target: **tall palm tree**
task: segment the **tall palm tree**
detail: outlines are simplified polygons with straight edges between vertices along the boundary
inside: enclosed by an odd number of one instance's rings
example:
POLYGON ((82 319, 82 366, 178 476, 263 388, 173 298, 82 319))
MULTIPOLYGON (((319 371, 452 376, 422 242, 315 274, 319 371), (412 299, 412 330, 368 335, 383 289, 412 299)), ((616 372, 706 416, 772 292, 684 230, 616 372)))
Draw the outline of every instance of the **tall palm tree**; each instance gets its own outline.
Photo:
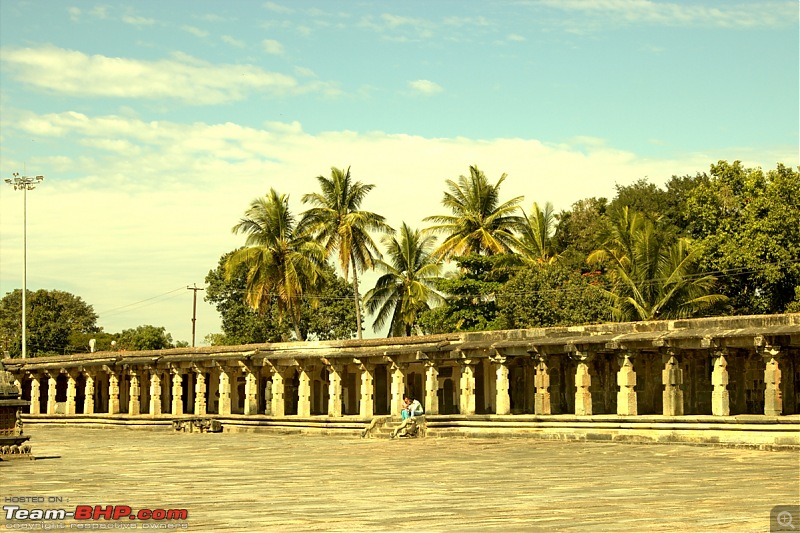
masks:
POLYGON ((381 257, 380 251, 370 235, 370 231, 389 233, 394 231, 385 221, 384 217, 372 212, 360 210, 361 204, 367 194, 373 189, 374 185, 352 180, 349 167, 345 170, 332 167, 331 177, 317 176, 322 192, 303 195, 302 202, 314 206, 302 214, 301 226, 304 232, 310 233, 324 248, 327 257, 338 251, 338 262, 346 280, 351 269, 353 274, 353 291, 356 314, 358 338, 362 338, 360 300, 358 284, 358 271, 374 268, 375 259, 381 257))
POLYGON ((246 302, 262 315, 275 299, 280 320, 288 313, 298 340, 304 340, 299 327, 301 307, 305 293, 313 292, 324 260, 324 250, 315 240, 299 231, 295 224, 295 219, 288 207, 288 196, 279 194, 272 188, 267 196, 253 200, 245 215, 233 228, 232 232, 246 234, 246 246, 233 253, 226 263, 226 276, 230 279, 242 264, 247 268, 246 289, 246 302))
POLYGON ((552 263, 559 257, 554 253, 552 240, 555 224, 555 218, 553 204, 547 201, 542 212, 537 202, 533 203, 530 215, 523 212, 523 223, 519 229, 521 246, 517 250, 523 262, 530 264, 552 263))
POLYGON ((587 259, 587 263, 596 265, 607 261, 610 265, 610 275, 613 285, 606 293, 612 300, 614 318, 620 320, 649 320, 683 318, 692 316, 727 298, 722 295, 712 293, 716 280, 715 276, 698 272, 697 267, 702 251, 687 238, 670 239, 660 231, 653 222, 625 207, 611 224, 605 238, 603 247, 591 253, 587 259))
POLYGON ((521 246, 514 233, 522 224, 522 217, 516 214, 523 197, 519 196, 503 203, 499 199, 499 188, 507 174, 502 175, 496 184, 490 184, 483 172, 473 165, 468 177, 461 175, 457 181, 447 180, 447 190, 442 201, 443 205, 452 211, 452 215, 440 215, 427 217, 424 221, 436 224, 423 231, 447 235, 434 254, 437 258, 446 259, 459 255, 505 253, 521 246))
POLYGON ((386 248, 390 263, 380 260, 376 261, 376 268, 384 274, 378 279, 374 288, 365 294, 365 304, 369 313, 377 313, 372 330, 377 331, 390 321, 389 336, 410 336, 420 314, 430 308, 430 303, 443 304, 445 300, 434 288, 436 281, 441 278, 441 264, 434 262, 431 253, 435 238, 431 236, 422 236, 419 231, 410 229, 404 222, 399 230, 399 239, 388 235, 381 239, 386 248))

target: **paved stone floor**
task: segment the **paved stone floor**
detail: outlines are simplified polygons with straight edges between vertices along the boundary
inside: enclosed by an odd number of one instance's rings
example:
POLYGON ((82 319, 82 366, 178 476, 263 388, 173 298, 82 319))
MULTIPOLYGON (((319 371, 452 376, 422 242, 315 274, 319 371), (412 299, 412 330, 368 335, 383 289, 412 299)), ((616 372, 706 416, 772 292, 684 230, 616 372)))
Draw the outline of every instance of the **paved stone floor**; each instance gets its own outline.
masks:
MULTIPOLYGON (((6 506, 74 509, 78 505, 127 505, 135 509, 188 509, 188 519, 171 525, 187 524, 190 531, 555 531, 769 531, 770 508, 778 504, 800 504, 800 453, 678 445, 555 442, 518 439, 496 440, 480 439, 364 440, 356 438, 258 434, 189 434, 158 431, 27 426, 37 460, 0 462, 0 494, 6 506), (63 498, 63 503, 11 503, 11 498, 28 497, 63 498)), ((153 523, 120 520, 117 525, 144 527, 153 523)), ((5 528, 20 528, 24 522, 5 520, 5 528)))

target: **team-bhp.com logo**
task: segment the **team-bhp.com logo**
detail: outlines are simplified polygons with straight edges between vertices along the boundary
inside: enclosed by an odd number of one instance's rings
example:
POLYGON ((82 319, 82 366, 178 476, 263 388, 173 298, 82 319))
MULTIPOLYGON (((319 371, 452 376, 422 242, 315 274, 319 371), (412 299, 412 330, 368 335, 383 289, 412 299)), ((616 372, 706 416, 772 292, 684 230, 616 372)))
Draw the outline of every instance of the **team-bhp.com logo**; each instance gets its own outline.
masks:
POLYGON ((15 505, 5 505, 3 508, 6 520, 63 520, 67 519, 82 520, 139 520, 143 521, 150 520, 160 521, 167 520, 186 520, 188 516, 188 509, 141 509, 134 511, 130 506, 124 505, 91 506, 83 505, 76 506, 74 510, 58 509, 28 509, 15 505))

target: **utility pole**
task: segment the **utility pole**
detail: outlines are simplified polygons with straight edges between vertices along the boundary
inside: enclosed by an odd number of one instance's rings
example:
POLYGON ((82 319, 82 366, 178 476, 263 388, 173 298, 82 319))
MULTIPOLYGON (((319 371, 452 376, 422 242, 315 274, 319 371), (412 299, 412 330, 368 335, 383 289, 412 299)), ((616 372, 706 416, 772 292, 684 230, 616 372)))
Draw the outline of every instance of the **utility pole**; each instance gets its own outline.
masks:
POLYGON ((27 356, 26 331, 26 325, 27 261, 27 191, 35 189, 36 185, 45 178, 41 176, 30 177, 26 176, 22 176, 17 172, 12 173, 13 179, 5 179, 5 182, 13 186, 15 190, 23 190, 23 275, 22 298, 22 333, 21 356, 24 360, 27 356))
POLYGON ((196 307, 197 291, 201 291, 205 289, 201 288, 198 288, 195 283, 193 287, 187 286, 187 290, 191 290, 195 292, 193 292, 193 304, 192 327, 192 347, 195 347, 195 342, 196 320, 196 307))

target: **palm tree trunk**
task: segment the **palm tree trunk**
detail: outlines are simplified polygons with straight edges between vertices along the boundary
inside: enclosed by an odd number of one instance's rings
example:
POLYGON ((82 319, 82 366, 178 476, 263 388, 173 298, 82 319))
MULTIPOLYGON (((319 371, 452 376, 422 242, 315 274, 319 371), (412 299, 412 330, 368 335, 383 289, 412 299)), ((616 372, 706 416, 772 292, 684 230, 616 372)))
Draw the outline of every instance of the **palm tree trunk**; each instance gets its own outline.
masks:
POLYGON ((353 257, 351 256, 352 265, 353 269, 353 280, 355 309, 357 325, 357 338, 362 340, 361 314, 360 305, 360 300, 358 286, 358 281, 357 270, 355 262, 353 257))

